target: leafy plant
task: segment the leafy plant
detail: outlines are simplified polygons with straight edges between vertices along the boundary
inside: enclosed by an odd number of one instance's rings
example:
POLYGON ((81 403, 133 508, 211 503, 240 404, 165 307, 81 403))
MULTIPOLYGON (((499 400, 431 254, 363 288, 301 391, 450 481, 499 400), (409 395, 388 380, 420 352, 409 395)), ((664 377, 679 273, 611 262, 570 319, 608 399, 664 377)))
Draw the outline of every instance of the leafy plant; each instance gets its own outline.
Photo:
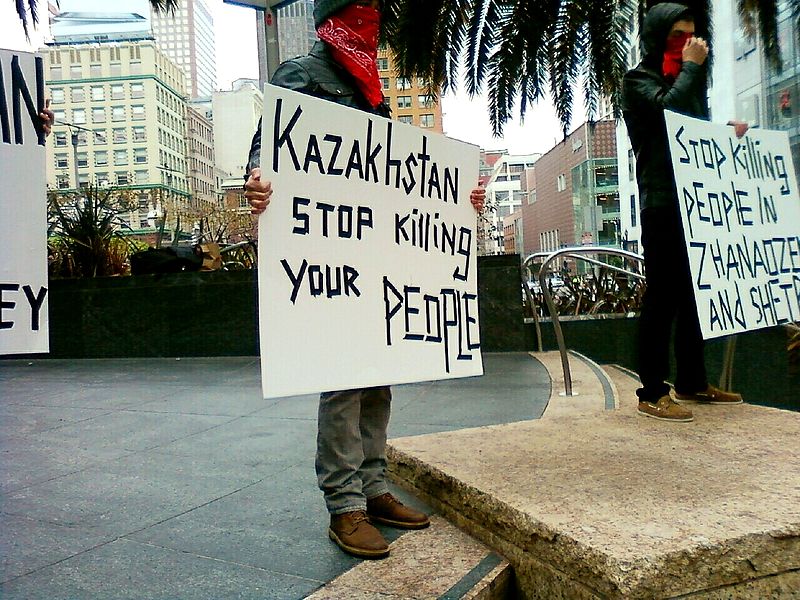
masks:
POLYGON ((125 270, 125 262, 129 253, 138 249, 136 241, 124 235, 128 225, 120 216, 131 209, 130 200, 116 194, 114 189, 102 189, 90 186, 78 194, 59 195, 50 194, 48 208, 51 267, 51 274, 78 277, 96 277, 122 274, 125 270))

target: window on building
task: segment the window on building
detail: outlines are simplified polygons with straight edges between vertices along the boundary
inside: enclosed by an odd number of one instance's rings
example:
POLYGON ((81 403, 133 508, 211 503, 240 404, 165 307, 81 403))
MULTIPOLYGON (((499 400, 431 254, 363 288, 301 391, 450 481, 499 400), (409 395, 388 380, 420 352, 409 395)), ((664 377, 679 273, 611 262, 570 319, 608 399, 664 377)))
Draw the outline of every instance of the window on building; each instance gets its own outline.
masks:
POLYGON ((147 162, 147 148, 134 148, 134 162, 139 164, 147 162))
POLYGON ((434 127, 435 123, 435 118, 433 114, 424 114, 420 116, 420 127, 426 128, 430 128, 434 127))
POLYGON ((78 131, 76 135, 77 139, 77 146, 86 146, 88 143, 88 136, 86 131, 78 131))
POLYGON ((566 178, 565 174, 560 174, 557 178, 557 191, 561 192, 566 190, 566 178))
POLYGON ((77 152, 77 167, 82 168, 88 167, 88 152, 77 152))
POLYGON ((125 121, 126 117, 125 110, 125 106, 111 106, 111 115, 112 121, 125 121))
POLYGON ((411 124, 413 124, 413 116, 411 115, 402 115, 398 117, 398 121, 402 123, 411 124))
POLYGON ((434 104, 434 96, 427 94, 418 95, 418 103, 421 108, 431 108, 434 104))
POLYGON ((386 57, 378 57, 377 62, 378 70, 383 71, 385 71, 389 69, 388 58, 386 57))
POLYGON ((107 144, 107 130, 96 130, 92 133, 94 133, 94 145, 98 146, 107 144))
POLYGON ((98 186, 108 186, 110 182, 109 181, 109 177, 107 172, 96 172, 96 181, 98 186))
POLYGON ((65 102, 65 93, 63 88, 52 88, 50 91, 50 99, 53 104, 61 104, 65 102))
POLYGON ((144 98, 144 84, 140 82, 132 83, 130 85, 131 98, 144 98))
POLYGON ((528 204, 530 205, 535 203, 537 199, 536 193, 535 189, 528 192, 528 204))
POLYGON ((124 99, 124 86, 121 84, 112 84, 111 87, 111 99, 117 100, 124 99))
POLYGON ((50 72, 49 81, 57 81, 62 80, 63 75, 61 66, 50 66, 50 72))
POLYGON ((71 98, 73 102, 84 102, 86 99, 86 95, 84 87, 75 87, 71 88, 71 98))
POLYGON ((73 109, 73 123, 78 124, 86 124, 86 109, 73 109))
POLYGON ((629 181, 633 181, 635 174, 635 155, 633 149, 628 149, 628 169, 629 181))
POLYGON ((406 78, 397 78, 396 83, 396 88, 399 90, 404 90, 411 89, 412 85, 411 81, 406 78))
POLYGON ((388 77, 380 77, 381 81, 382 89, 384 90, 388 90, 390 86, 390 81, 388 77))
POLYGON ((58 189, 69 189, 69 176, 66 174, 60 174, 56 176, 57 186, 58 189))
POLYGON ((149 177, 147 170, 136 170, 134 176, 135 174, 135 180, 134 180, 136 184, 144 184, 148 183, 149 177))
POLYGON ((125 143, 127 140, 127 130, 124 128, 113 128, 113 143, 125 143))
POLYGON ((81 79, 83 74, 82 65, 78 64, 74 64, 70 66, 70 79, 81 79))
POLYGON ((117 181, 117 185, 128 185, 130 181, 129 174, 123 171, 115 172, 116 179, 117 181))
POLYGON ((79 174, 78 179, 78 183, 80 188, 86 188, 88 187, 90 183, 90 179, 88 174, 79 174))
POLYGON ((54 118, 56 122, 64 122, 66 119, 66 111, 63 109, 57 109, 53 111, 54 113, 54 118))
POLYGON ((116 62, 110 64, 110 73, 112 77, 117 77, 121 76, 122 72, 121 67, 121 63, 116 62))
POLYGON ((95 151, 95 166, 104 166, 108 165, 108 152, 104 150, 102 151, 95 151))
POLYGON ((100 64, 91 64, 90 67, 90 77, 93 78, 98 78, 102 76, 102 68, 100 64))
POLYGON ((101 101, 105 100, 105 88, 102 86, 91 86, 91 97, 92 101, 101 101))
POLYGON ((60 169, 64 169, 68 168, 68 161, 67 154, 55 154, 55 162, 56 168, 60 169))
POLYGON ((412 108, 412 100, 411 96, 397 96, 397 102, 398 108, 402 109, 405 108, 412 108))
POLYGON ((134 126, 132 129, 132 137, 133 141, 137 141, 138 142, 142 141, 146 141, 146 130, 144 126, 134 126))
POLYGON ((67 136, 66 132, 56 132, 54 135, 54 143, 55 147, 67 147, 67 136))
POLYGON ((92 119, 93 123, 102 123, 106 122, 106 114, 105 107, 96 107, 92 109, 92 119))
POLYGON ((127 150, 123 149, 114 150, 114 164, 119 166, 128 164, 128 154, 127 150))
POLYGON ((132 105, 131 110, 132 108, 132 120, 145 120, 145 109, 144 105, 132 105))
POLYGON ((637 219, 638 213, 636 209, 636 197, 633 193, 630 197, 630 214, 632 228, 637 226, 637 219))
POLYGON ((142 70, 142 65, 141 61, 136 60, 138 61, 131 61, 130 64, 130 73, 136 75, 141 74, 142 70))

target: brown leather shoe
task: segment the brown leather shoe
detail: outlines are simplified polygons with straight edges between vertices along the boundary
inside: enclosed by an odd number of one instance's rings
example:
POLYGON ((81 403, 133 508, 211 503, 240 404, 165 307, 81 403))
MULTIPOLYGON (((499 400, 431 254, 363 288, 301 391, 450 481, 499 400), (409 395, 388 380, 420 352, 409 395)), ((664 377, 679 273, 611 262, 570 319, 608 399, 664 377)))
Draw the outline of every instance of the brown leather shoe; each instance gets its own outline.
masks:
POLYGON ((367 500, 367 514, 371 521, 402 529, 422 529, 427 527, 431 524, 428 516, 421 512, 404 505, 389 492, 384 494, 367 500))
POLYGON ((674 397, 682 402, 692 402, 706 404, 715 404, 724 405, 739 404, 743 402, 743 398, 740 394, 721 390, 713 386, 709 385, 705 391, 699 392, 692 394, 681 394, 676 391, 674 397))
POLYGON ((655 403, 640 401, 638 405, 638 413, 644 416, 667 421, 680 422, 689 422, 693 420, 693 415, 690 410, 674 402, 670 395, 664 395, 655 403))
POLYGON ((372 559, 383 558, 389 555, 389 546, 381 534, 370 522, 364 511, 356 511, 331 516, 329 531, 329 536, 342 550, 356 557, 372 559))

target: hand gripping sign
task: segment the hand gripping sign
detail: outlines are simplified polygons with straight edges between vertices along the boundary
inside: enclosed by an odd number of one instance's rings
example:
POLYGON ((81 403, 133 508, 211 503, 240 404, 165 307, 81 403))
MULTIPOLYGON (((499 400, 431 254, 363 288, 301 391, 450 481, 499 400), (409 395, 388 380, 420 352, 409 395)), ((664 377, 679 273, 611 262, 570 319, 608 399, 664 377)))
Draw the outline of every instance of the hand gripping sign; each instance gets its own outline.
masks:
POLYGON ((787 132, 751 129, 743 138, 737 138, 732 127, 713 124, 666 110, 666 121, 676 185, 701 328, 706 339, 777 325, 800 319, 800 202, 787 132))
POLYGON ((47 239, 45 152, 45 135, 38 115, 44 109, 45 97, 42 57, 33 54, 0 49, 0 164, 2 168, 2 184, 0 188, 0 355, 47 352, 49 348, 47 312, 47 239))
POLYGON ((265 398, 316 392, 479 375, 483 373, 478 324, 475 212, 469 201, 470 190, 478 179, 479 148, 435 133, 270 85, 265 87, 262 135, 262 178, 272 181, 274 196, 259 223, 259 301, 263 388, 265 398))

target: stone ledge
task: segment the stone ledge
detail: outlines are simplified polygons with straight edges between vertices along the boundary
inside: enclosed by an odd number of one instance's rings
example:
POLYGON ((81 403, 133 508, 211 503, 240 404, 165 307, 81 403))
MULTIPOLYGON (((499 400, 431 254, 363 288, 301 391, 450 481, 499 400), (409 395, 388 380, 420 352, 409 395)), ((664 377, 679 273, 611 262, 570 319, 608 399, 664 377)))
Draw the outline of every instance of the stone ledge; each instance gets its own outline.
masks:
POLYGON ((727 598, 800 597, 796 583, 800 566, 800 414, 741 404, 735 407, 694 407, 696 422, 674 425, 617 411, 548 419, 393 440, 389 445, 392 476, 426 498, 443 514, 509 559, 528 598, 727 598))

